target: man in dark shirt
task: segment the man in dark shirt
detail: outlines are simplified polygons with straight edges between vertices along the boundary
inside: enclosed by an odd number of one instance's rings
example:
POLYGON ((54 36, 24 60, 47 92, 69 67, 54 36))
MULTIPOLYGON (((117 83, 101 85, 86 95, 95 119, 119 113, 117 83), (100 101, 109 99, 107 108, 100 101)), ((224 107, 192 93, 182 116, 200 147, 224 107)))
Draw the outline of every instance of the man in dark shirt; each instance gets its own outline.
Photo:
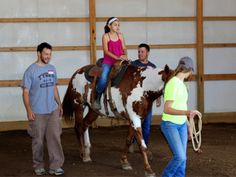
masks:
MULTIPOLYGON (((149 67, 156 68, 156 65, 149 61, 148 58, 150 50, 150 46, 144 43, 141 43, 138 47, 138 59, 132 62, 132 64, 137 66, 140 67, 149 67)), ((151 108, 144 119, 144 122, 142 124, 142 132, 145 143, 148 147, 148 143, 150 134, 150 130, 152 115, 152 110, 151 108)), ((157 99, 156 105, 159 106, 160 106, 160 99, 157 99)), ((129 151, 132 152, 133 152, 133 143, 130 147, 129 151)))

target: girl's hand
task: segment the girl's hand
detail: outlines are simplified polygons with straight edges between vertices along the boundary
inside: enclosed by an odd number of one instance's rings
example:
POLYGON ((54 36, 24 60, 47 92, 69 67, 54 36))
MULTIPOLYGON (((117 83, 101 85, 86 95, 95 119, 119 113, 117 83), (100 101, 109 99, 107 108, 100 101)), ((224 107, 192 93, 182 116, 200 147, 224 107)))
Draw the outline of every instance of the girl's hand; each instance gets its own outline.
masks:
POLYGON ((128 59, 126 55, 121 55, 120 58, 121 60, 125 60, 128 61, 128 59))

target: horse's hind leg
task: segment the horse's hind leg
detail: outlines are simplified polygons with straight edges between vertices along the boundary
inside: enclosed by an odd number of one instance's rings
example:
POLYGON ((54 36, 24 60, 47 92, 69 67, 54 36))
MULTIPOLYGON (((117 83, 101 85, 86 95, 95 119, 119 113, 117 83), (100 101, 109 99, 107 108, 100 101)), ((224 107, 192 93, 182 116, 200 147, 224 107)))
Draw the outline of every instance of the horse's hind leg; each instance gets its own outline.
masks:
POLYGON ((122 169, 127 170, 132 170, 132 166, 129 164, 127 156, 129 148, 132 143, 132 141, 134 137, 134 128, 130 125, 129 124, 128 134, 126 138, 126 141, 123 153, 120 162, 121 160, 122 169))
POLYGON ((78 141, 79 142, 80 154, 81 158, 83 158, 84 147, 83 132, 84 134, 83 129, 83 115, 84 109, 82 104, 78 104, 76 107, 75 112, 75 125, 74 127, 78 141))
POLYGON ((145 174, 147 177, 154 177, 156 176, 152 169, 151 168, 151 167, 148 160, 147 153, 147 148, 145 143, 143 139, 142 133, 142 129, 141 128, 137 128, 135 131, 135 137, 139 146, 139 148, 144 160, 144 164, 145 174))
POLYGON ((89 125, 91 125, 93 121, 97 119, 98 118, 98 114, 91 109, 90 107, 89 110, 87 114, 83 120, 83 124, 84 140, 84 148, 83 161, 86 162, 91 161, 90 152, 91 145, 90 141, 89 132, 89 125))

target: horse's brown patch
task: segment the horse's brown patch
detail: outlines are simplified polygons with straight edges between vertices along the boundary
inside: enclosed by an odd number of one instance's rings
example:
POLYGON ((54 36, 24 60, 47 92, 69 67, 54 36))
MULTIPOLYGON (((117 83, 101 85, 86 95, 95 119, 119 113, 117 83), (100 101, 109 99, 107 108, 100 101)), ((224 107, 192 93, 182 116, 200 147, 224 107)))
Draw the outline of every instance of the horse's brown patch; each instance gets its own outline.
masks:
POLYGON ((130 65, 125 74, 125 75, 119 85, 119 89, 122 95, 122 100, 124 105, 128 104, 127 103, 127 99, 129 95, 131 95, 132 90, 137 87, 137 86, 139 82, 142 86, 142 82, 145 78, 141 76, 141 71, 146 70, 143 68, 139 68, 135 66, 131 65, 130 65))
POLYGON ((155 92, 153 91, 146 91, 148 92, 144 92, 143 96, 142 96, 140 101, 137 101, 133 102, 132 106, 135 113, 136 112, 143 120, 147 114, 150 109, 151 111, 153 101, 157 98, 161 96, 162 95, 162 91, 155 92))

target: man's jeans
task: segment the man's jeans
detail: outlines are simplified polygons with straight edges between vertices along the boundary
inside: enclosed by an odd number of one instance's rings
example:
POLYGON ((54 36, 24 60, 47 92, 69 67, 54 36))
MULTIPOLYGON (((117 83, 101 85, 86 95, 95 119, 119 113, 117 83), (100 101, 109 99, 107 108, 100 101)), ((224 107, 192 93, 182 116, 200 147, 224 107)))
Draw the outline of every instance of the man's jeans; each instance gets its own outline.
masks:
POLYGON ((107 82, 109 74, 111 70, 112 66, 107 64, 102 64, 102 72, 101 74, 96 88, 96 92, 99 94, 101 94, 103 92, 107 82))
POLYGON ((148 146, 150 133, 150 129, 152 117, 152 108, 147 114, 145 118, 143 123, 142 124, 142 132, 144 140, 146 145, 148 146))
POLYGON ((179 177, 183 177, 185 176, 186 166, 186 162, 187 156, 186 158, 187 140, 187 123, 185 122, 184 124, 180 125, 172 123, 168 121, 162 121, 161 124, 161 129, 167 141, 172 152, 173 156, 171 160, 166 167, 162 175, 164 177, 174 177, 172 176, 179 177))

